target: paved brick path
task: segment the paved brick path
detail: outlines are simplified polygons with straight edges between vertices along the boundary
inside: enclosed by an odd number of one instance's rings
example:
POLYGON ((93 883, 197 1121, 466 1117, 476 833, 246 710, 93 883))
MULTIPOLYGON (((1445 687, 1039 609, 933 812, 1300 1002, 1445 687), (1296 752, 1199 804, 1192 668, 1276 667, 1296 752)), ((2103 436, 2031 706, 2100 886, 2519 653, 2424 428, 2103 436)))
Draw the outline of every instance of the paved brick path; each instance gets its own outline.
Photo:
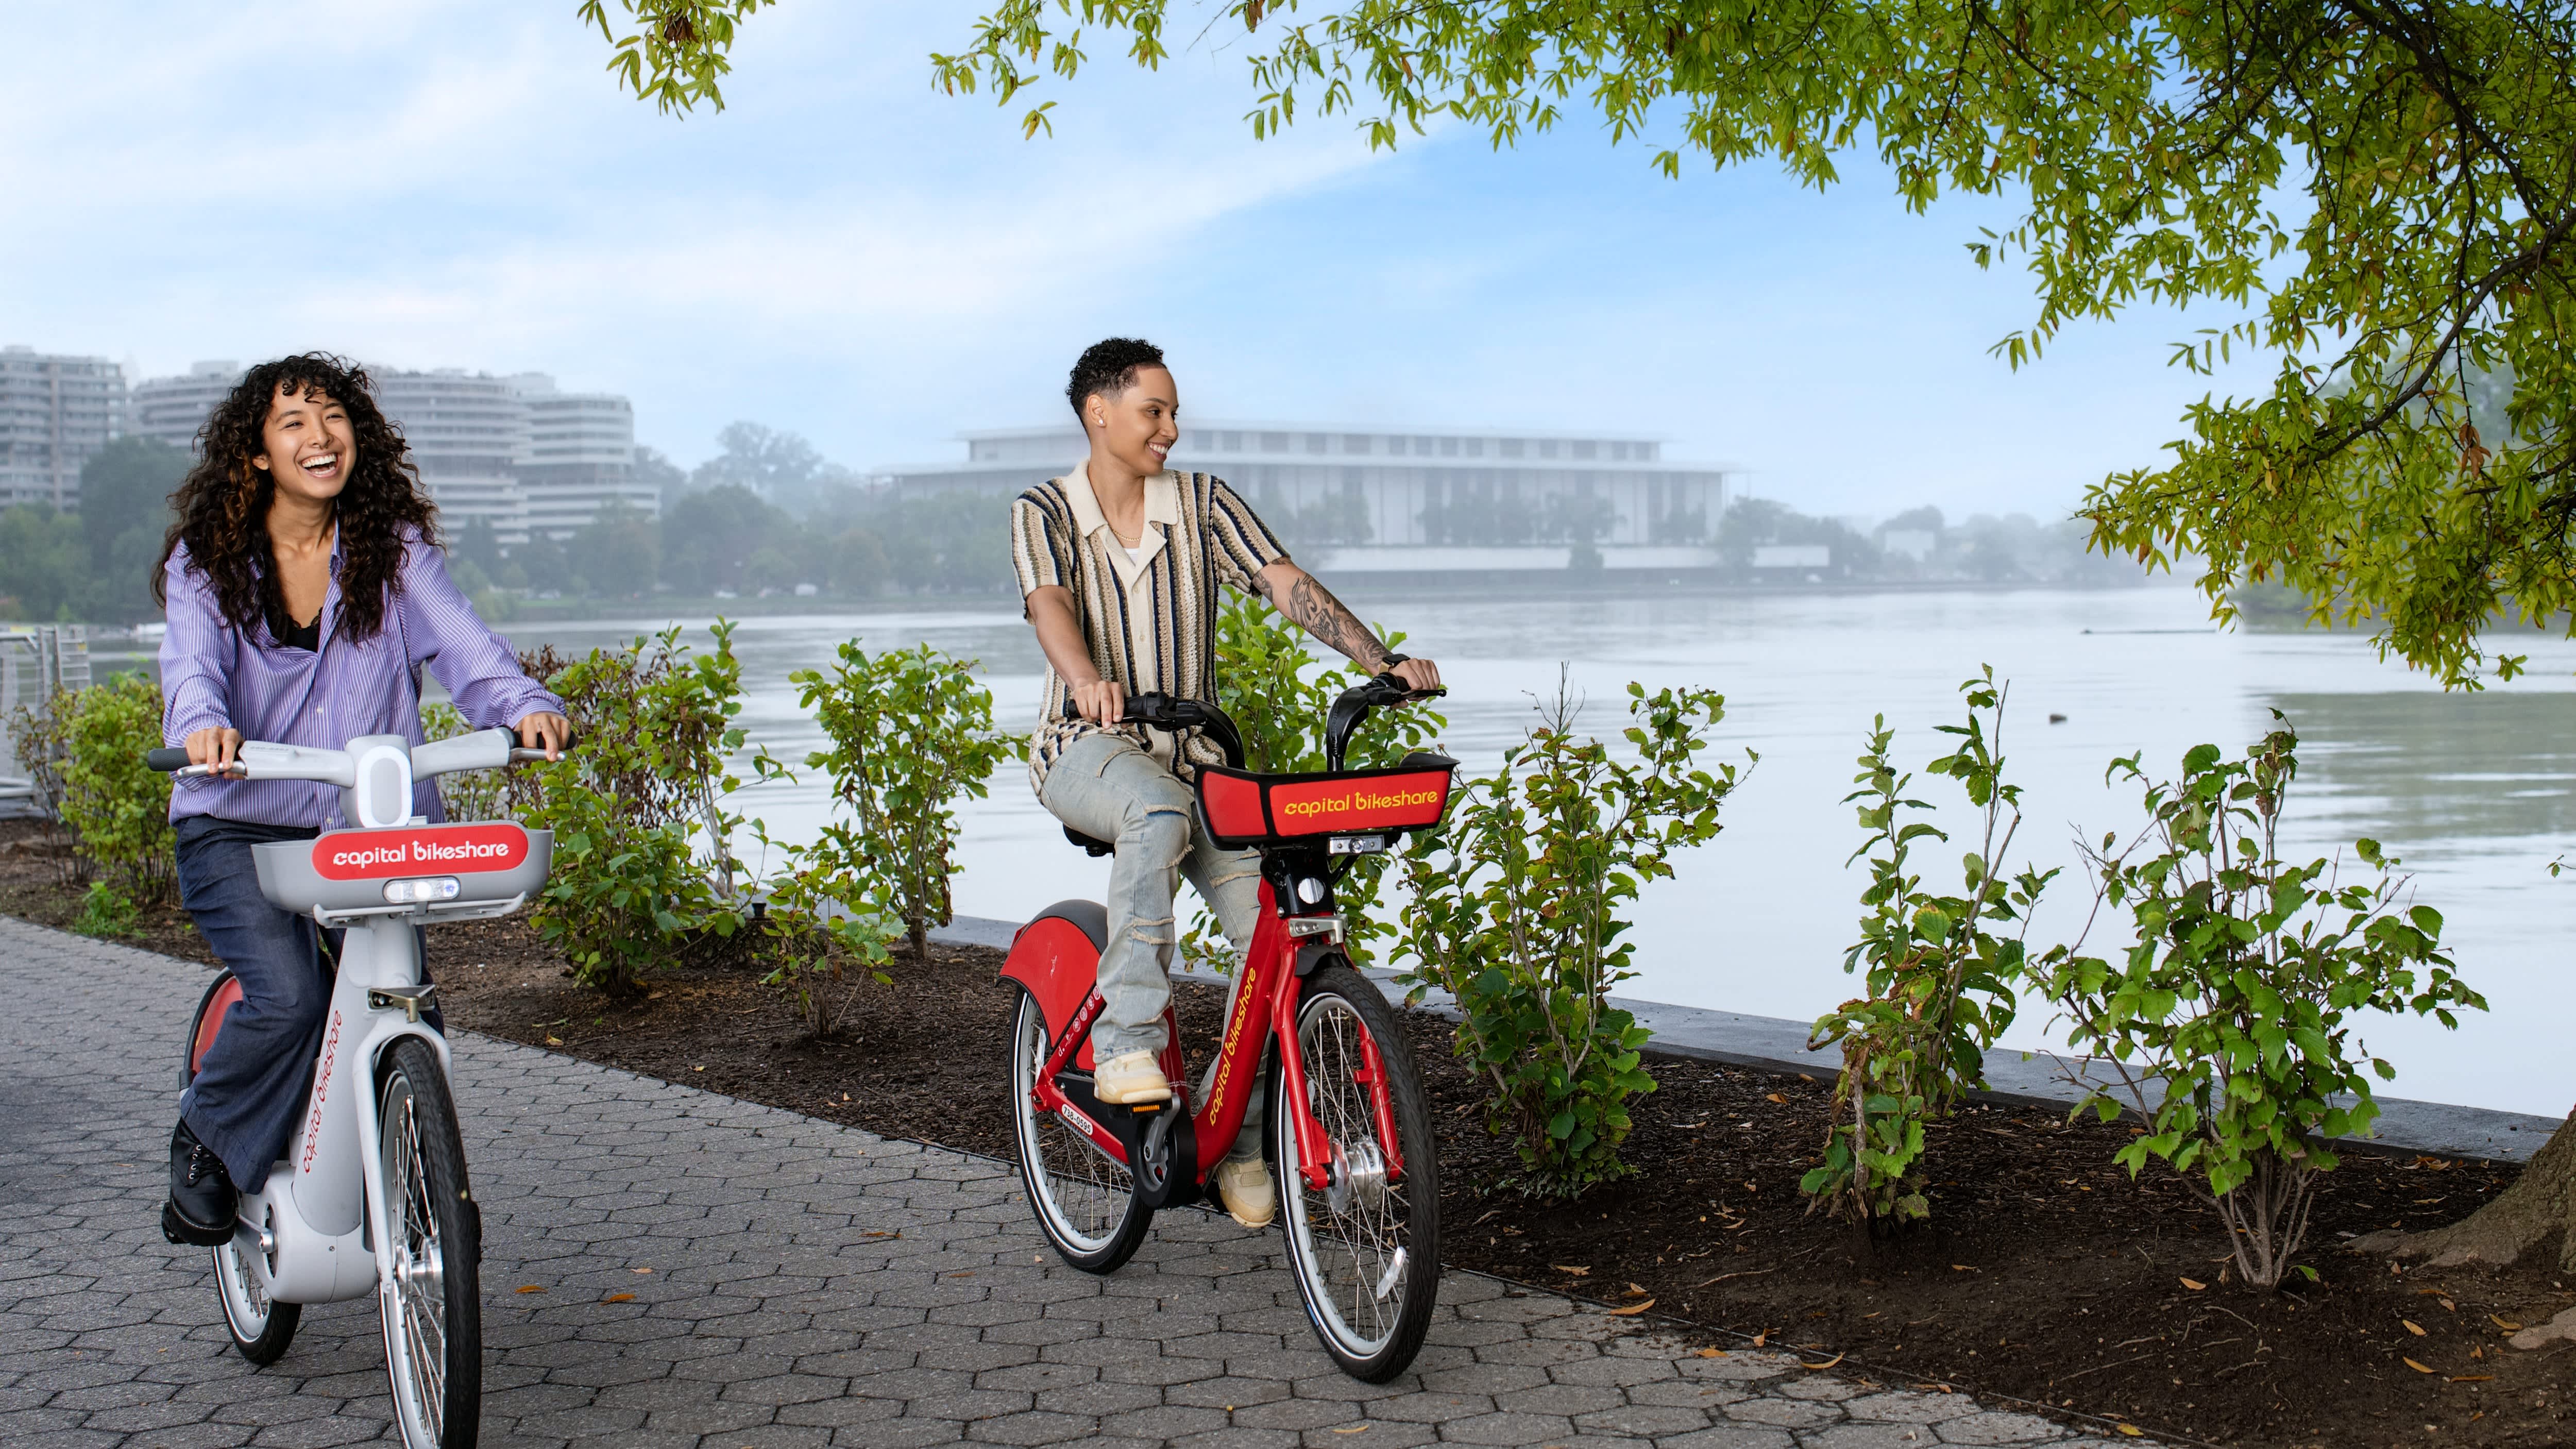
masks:
MULTIPOLYGON (((1416 1373, 1380 1389, 1341 1376, 1312 1341, 1272 1234, 1249 1235, 1211 1214, 1169 1213, 1133 1264, 1104 1280, 1062 1267, 1038 1239, 1009 1168, 467 1034, 456 1042, 460 1108, 486 1224, 484 1445, 655 1449, 954 1443, 1390 1448, 1433 1442, 1689 1449, 1907 1449, 1938 1444, 2122 1447, 1954 1396, 1870 1388, 1749 1350, 1701 1359, 1673 1340, 1553 1295, 1454 1274, 1416 1373)), ((373 1300, 313 1308, 285 1359, 258 1371, 230 1352, 201 1250, 169 1247, 157 1232, 178 1036, 205 978, 194 966, 0 919, 0 1446, 328 1446, 391 1437, 373 1300)))

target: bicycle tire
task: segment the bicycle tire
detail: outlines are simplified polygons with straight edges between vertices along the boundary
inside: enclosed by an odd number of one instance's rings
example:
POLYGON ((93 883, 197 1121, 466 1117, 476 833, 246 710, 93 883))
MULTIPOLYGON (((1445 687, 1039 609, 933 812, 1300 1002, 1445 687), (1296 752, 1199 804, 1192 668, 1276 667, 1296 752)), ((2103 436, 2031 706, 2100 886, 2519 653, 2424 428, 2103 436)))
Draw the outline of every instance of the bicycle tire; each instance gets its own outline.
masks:
MULTIPOLYGON (((275 1302, 261 1285, 273 1279, 274 1262, 254 1265, 244 1254, 239 1237, 209 1249, 218 1301, 233 1348, 247 1361, 262 1368, 282 1358, 300 1325, 301 1305, 275 1302)), ((207 1013, 220 999, 229 1005, 226 988, 236 980, 230 970, 218 970, 203 993, 191 1019, 178 1075, 183 1090, 193 1079, 207 1013)))
POLYGON ((379 1096, 377 1168, 388 1221, 377 1225, 377 1252, 393 1256, 393 1272, 380 1276, 378 1298, 396 1419, 406 1449, 473 1449, 480 1427, 479 1211, 472 1205, 461 1140, 445 1075, 433 1047, 419 1037, 404 1037, 388 1051, 379 1096))
POLYGON ((1088 1139, 1052 1113, 1040 1113, 1030 1096, 1051 1048, 1042 1008, 1033 994, 1022 988, 1011 1020, 1009 1080, 1015 1147, 1021 1179, 1042 1235, 1067 1264, 1086 1273, 1105 1275, 1124 1265, 1138 1249, 1151 1223, 1152 1210, 1144 1205, 1128 1167, 1108 1159, 1088 1139))
POLYGON ((1304 983, 1294 1021, 1311 1107, 1330 1138, 1340 1185, 1320 1193, 1298 1174, 1297 1114, 1286 1100, 1285 1073, 1275 1074, 1268 1132, 1282 1190, 1282 1216, 1291 1268, 1310 1322, 1325 1350, 1347 1374, 1371 1384, 1387 1383, 1411 1366, 1427 1332, 1437 1300, 1440 1270, 1439 1163, 1425 1086, 1395 1012, 1374 985, 1348 966, 1319 969, 1304 983), (1400 1175, 1371 1169, 1364 1154, 1382 1152, 1358 1034, 1375 1043, 1403 1161, 1400 1175))

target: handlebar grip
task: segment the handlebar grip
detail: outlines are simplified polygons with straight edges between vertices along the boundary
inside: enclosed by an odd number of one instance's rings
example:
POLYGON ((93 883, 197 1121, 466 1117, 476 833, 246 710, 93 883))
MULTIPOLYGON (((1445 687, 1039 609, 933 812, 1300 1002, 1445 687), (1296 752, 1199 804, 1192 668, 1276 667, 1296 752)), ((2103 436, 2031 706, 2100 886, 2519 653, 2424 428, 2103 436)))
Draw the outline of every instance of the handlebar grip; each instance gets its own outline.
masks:
POLYGON ((161 747, 147 751, 144 758, 148 768, 158 772, 173 772, 190 764, 189 753, 185 747, 161 747))

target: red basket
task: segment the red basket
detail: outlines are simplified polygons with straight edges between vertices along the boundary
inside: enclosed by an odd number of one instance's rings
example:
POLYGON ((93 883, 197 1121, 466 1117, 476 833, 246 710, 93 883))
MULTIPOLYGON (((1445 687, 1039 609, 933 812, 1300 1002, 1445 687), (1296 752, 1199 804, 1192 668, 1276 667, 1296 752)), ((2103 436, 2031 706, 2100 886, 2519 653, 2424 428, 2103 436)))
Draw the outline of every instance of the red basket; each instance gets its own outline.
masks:
POLYGON ((1396 832, 1436 825, 1444 812, 1455 766, 1415 766, 1325 773, 1257 774, 1221 766, 1201 766, 1196 785, 1202 816, 1215 843, 1228 848, 1325 836, 1396 832))

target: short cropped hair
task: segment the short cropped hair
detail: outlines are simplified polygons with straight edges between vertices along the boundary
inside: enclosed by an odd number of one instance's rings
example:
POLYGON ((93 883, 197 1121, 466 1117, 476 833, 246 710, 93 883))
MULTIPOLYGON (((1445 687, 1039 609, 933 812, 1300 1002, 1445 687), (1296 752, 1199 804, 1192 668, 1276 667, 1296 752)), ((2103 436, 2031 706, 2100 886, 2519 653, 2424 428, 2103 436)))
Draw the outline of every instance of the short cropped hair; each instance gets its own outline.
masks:
POLYGON ((1067 388, 1068 401, 1080 420, 1085 399, 1094 394, 1114 397, 1131 387, 1140 368, 1165 366, 1163 350, 1142 339, 1115 337, 1097 342, 1084 351, 1072 369, 1067 388))

